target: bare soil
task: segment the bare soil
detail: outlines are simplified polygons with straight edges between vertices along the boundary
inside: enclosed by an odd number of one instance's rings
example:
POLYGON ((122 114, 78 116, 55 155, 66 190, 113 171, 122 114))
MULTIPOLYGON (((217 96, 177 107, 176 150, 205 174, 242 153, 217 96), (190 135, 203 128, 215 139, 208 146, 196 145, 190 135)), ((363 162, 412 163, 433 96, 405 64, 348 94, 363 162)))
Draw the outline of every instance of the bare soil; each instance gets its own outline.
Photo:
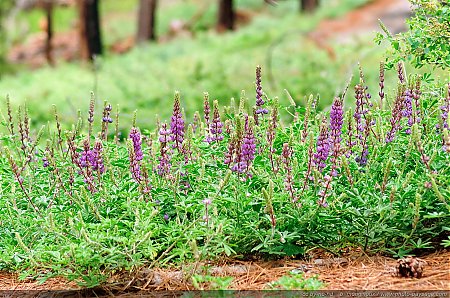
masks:
MULTIPOLYGON (((326 284, 324 290, 450 290, 450 251, 443 250, 420 258, 426 262, 422 278, 407 278, 401 277, 395 272, 399 262, 392 258, 381 256, 368 257, 360 253, 340 258, 315 258, 308 261, 291 260, 287 259, 267 262, 257 261, 236 262, 226 261, 219 264, 207 264, 208 274, 214 276, 234 276, 230 289, 239 290, 260 290, 267 289, 267 283, 274 281, 294 270, 304 272, 305 277, 311 277, 315 276, 326 284)), ((193 271, 200 272, 200 268, 204 268, 206 264, 189 264, 182 268, 162 269, 148 269, 144 268, 132 275, 128 273, 118 274, 109 279, 109 283, 96 291, 118 295, 123 295, 127 293, 143 293, 156 290, 195 290, 189 278, 193 271)), ((0 290, 75 290, 82 289, 74 282, 70 282, 61 278, 48 279, 43 285, 34 280, 18 281, 16 274, 0 273, 0 290)))

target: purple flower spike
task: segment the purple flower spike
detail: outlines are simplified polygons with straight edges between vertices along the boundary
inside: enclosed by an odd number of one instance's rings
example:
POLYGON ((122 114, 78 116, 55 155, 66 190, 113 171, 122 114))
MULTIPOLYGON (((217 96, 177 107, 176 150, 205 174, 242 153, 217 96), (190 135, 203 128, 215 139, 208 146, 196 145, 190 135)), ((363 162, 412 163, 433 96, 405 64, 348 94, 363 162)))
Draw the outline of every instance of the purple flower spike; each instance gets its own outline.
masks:
POLYGON ((209 129, 209 135, 207 135, 206 140, 208 143, 217 142, 223 140, 224 136, 223 138, 222 132, 223 124, 220 119, 220 114, 217 100, 215 100, 214 103, 213 119, 209 129))
POLYGON ((139 161, 143 159, 143 155, 141 146, 142 142, 141 135, 139 131, 136 127, 132 127, 130 132, 129 137, 132 141, 134 150, 135 157, 137 161, 139 161))
POLYGON ((159 175, 163 176, 167 175, 170 171, 171 166, 170 162, 170 158, 168 144, 171 140, 171 130, 167 128, 167 123, 163 123, 161 126, 159 133, 160 134, 159 138, 160 144, 160 152, 159 163, 157 167, 159 175))
POLYGON ((267 109, 262 107, 264 104, 265 103, 262 97, 263 97, 262 87, 261 82, 261 68, 259 65, 256 69, 256 106, 257 108, 255 113, 258 114, 268 114, 268 110, 267 109))
POLYGON ((330 115, 330 135, 332 144, 332 151, 339 151, 339 146, 340 146, 342 130, 343 122, 343 100, 337 97, 334 101, 331 108, 330 115))
POLYGON ((130 170, 132 174, 133 179, 137 182, 140 183, 142 178, 141 176, 140 163, 143 157, 143 155, 141 147, 141 141, 142 143, 141 136, 139 131, 136 127, 132 127, 130 132, 129 137, 131 140, 131 144, 129 148, 129 152, 130 170))
MULTIPOLYGON (((404 96, 404 100, 402 114, 403 117, 408 118, 408 126, 410 127, 414 124, 413 115, 413 109, 412 105, 413 99, 413 95, 411 90, 407 89, 405 92, 404 96)), ((411 134, 411 130, 410 128, 406 130, 407 135, 408 134, 411 134)))
POLYGON ((313 156, 313 161, 319 172, 322 172, 326 165, 325 163, 328 157, 330 149, 330 145, 328 137, 329 137, 329 133, 328 128, 326 124, 325 119, 323 119, 318 138, 317 142, 316 151, 313 156))
POLYGON ((102 157, 102 152, 103 150, 102 143, 101 141, 97 139, 95 143, 94 148, 92 151, 92 166, 93 170, 97 171, 102 174, 103 173, 105 172, 105 169, 102 157))
POLYGON ((181 153, 182 148, 182 144, 184 139, 184 122, 181 111, 180 104, 180 96, 178 92, 175 95, 174 105, 173 110, 173 114, 172 114, 170 127, 171 127, 172 140, 174 141, 173 148, 177 148, 181 153))

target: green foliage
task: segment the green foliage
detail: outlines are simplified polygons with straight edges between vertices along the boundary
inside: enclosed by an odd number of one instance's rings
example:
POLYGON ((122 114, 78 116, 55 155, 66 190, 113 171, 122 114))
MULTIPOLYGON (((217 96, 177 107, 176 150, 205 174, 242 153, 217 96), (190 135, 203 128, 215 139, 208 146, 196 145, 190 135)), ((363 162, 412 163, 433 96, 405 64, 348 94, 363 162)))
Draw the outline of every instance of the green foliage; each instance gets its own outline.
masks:
MULTIPOLYGON (((68 277, 88 286, 95 286, 105 281, 111 273, 124 270, 214 259, 224 255, 236 257, 257 254, 264 256, 301 256, 311 249, 321 247, 338 255, 343 248, 361 247, 368 253, 383 252, 400 256, 449 244, 443 237, 448 235, 450 184, 449 154, 442 149, 443 136, 435 127, 441 125, 440 100, 448 95, 442 87, 424 84, 418 108, 423 114, 421 125, 414 124, 412 134, 407 133, 407 119, 400 120, 402 126, 393 142, 386 143, 384 138, 391 127, 391 111, 372 107, 366 117, 377 120, 368 138, 368 164, 363 168, 354 159, 363 148, 358 144, 353 147, 353 155, 338 157, 338 175, 332 179, 327 190, 326 205, 320 203, 325 178, 334 166, 329 158, 323 173, 318 172, 309 161, 319 132, 320 119, 330 115, 318 111, 309 104, 305 107, 279 105, 277 99, 268 99, 267 107, 272 113, 276 109, 298 115, 292 123, 272 121, 270 114, 260 118, 254 129, 257 144, 255 158, 248 170, 248 174, 231 172, 223 160, 230 144, 244 127, 244 113, 250 113, 254 102, 243 95, 239 108, 226 106, 222 121, 227 120, 223 141, 211 144, 205 143, 205 123, 199 119, 196 123, 196 130, 188 128, 182 151, 170 147, 171 171, 167 176, 158 174, 158 166, 164 151, 159 144, 159 130, 144 130, 143 158, 140 162, 142 179, 137 182, 130 172, 130 155, 134 147, 115 140, 119 132, 111 125, 108 133, 95 132, 103 117, 95 117, 93 133, 88 136, 84 113, 69 131, 59 131, 59 125, 52 124, 45 128, 50 139, 42 145, 43 130, 28 133, 30 120, 25 107, 15 113, 7 106, 2 121, 0 172, 0 269, 22 271, 23 278, 30 275, 44 279, 56 275, 68 277), (101 155, 105 168, 104 173, 77 166, 87 144, 91 149, 96 135, 103 148, 101 155), (289 160, 295 201, 286 187, 288 171, 282 159, 283 144, 290 144, 293 153, 289 160), (273 133, 273 141, 269 141, 267 131, 273 133), (304 139, 304 130, 310 136, 304 139), (431 158, 424 163, 424 156, 431 158), (46 159, 49 166, 42 166, 46 159)), ((279 281, 275 286, 290 287, 309 286, 312 282, 296 275, 279 281)), ((225 288, 230 281, 215 278, 206 280, 198 277, 197 283, 208 282, 218 288, 225 288)), ((342 145, 343 152, 348 152, 349 132, 357 133, 344 125, 342 145)), ((386 98, 396 98, 395 94, 387 93, 386 98)), ((123 120, 121 124, 129 126, 131 121, 123 120)), ((354 117, 348 113, 344 122, 354 117)))
POLYGON ((384 40, 388 41, 392 48, 388 56, 386 65, 392 67, 397 61, 404 60, 410 61, 412 65, 418 68, 428 64, 447 70, 450 66, 450 0, 409 0, 413 6, 414 15, 408 21, 409 31, 392 36, 382 24, 384 35, 379 33, 375 39, 379 43, 384 40))
POLYGON ((321 281, 316 278, 318 277, 305 278, 302 272, 289 272, 289 275, 282 276, 282 277, 275 281, 268 283, 267 286, 269 289, 286 290, 311 290, 313 291, 322 289, 324 285, 321 281))

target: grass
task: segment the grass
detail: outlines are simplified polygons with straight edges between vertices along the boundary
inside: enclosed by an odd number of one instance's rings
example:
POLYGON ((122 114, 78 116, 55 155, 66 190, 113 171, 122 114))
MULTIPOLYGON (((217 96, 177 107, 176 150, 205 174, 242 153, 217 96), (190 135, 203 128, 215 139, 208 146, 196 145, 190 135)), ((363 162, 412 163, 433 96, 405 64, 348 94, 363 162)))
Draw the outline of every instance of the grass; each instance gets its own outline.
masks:
MULTIPOLYGON (((90 91, 94 91, 100 100, 106 99, 114 105, 119 104, 124 117, 130 119, 136 108, 141 116, 138 120, 139 124, 152 129, 156 114, 164 118, 168 116, 166 105, 170 101, 175 90, 181 91, 186 114, 190 119, 194 112, 201 108, 201 96, 204 91, 210 90, 212 97, 218 99, 221 104, 227 104, 231 97, 238 98, 243 89, 249 96, 254 92, 253 75, 246 70, 262 64, 264 72, 269 71, 268 62, 269 48, 273 47, 271 71, 276 80, 272 83, 267 80, 263 82, 268 94, 279 94, 282 103, 288 102, 283 89, 287 89, 299 103, 310 94, 320 93, 324 99, 321 104, 322 108, 326 107, 336 93, 345 83, 351 73, 357 74, 355 52, 363 66, 377 64, 382 58, 382 48, 373 48, 370 38, 355 44, 336 48, 337 58, 335 62, 304 35, 321 19, 339 14, 363 2, 345 1, 341 2, 331 1, 314 16, 297 15, 297 2, 288 1, 276 7, 262 6, 261 1, 238 2, 240 9, 261 9, 249 25, 241 28, 237 32, 220 35, 207 31, 199 31, 194 39, 181 38, 165 44, 148 44, 122 56, 107 55, 99 60, 95 69, 87 65, 63 64, 54 69, 46 68, 31 72, 26 71, 14 76, 5 77, 0 83, 0 94, 9 94, 14 106, 26 102, 36 124, 46 122, 52 118, 51 105, 56 103, 65 119, 76 120, 77 110, 87 107, 90 91)), ((171 17, 186 19, 193 13, 194 5, 189 1, 182 4, 167 7, 162 11, 169 16, 160 19, 160 27, 163 31, 171 17)), ((206 29, 213 25, 214 9, 211 8, 202 20, 206 29)), ((376 86, 376 76, 367 77, 369 86, 376 86)), ((120 27, 127 28, 132 24, 128 21, 120 27)), ((117 34, 125 36, 131 32, 117 34)))

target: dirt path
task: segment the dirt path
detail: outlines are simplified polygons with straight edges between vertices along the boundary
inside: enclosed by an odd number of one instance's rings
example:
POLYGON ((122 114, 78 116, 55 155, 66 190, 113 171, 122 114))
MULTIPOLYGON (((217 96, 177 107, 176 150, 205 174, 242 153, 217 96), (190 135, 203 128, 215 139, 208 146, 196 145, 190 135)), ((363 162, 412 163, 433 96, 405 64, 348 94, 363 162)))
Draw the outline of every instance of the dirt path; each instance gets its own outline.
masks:
MULTIPOLYGON (((398 265, 397 261, 391 258, 378 256, 372 257, 361 256, 342 258, 321 258, 313 259, 309 262, 288 260, 268 262, 251 262, 227 263, 210 266, 209 274, 213 276, 230 276, 234 278, 230 288, 236 290, 260 290, 267 289, 267 283, 274 281, 294 270, 304 272, 306 278, 316 276, 326 284, 325 290, 432 290, 437 291, 450 290, 450 251, 444 251, 423 257, 426 262, 422 278, 404 278, 396 275, 395 269, 398 265)), ((106 292, 111 291, 117 294, 121 294, 121 290, 144 293, 153 290, 191 290, 195 289, 187 279, 189 271, 186 266, 185 270, 143 270, 132 278, 125 275, 118 275, 110 280, 110 285, 105 286, 106 292)), ((8 274, 0 274, 0 290, 75 290, 80 288, 73 282, 68 282, 61 278, 51 279, 40 286, 37 281, 29 280, 19 282, 16 275, 8 274)))
POLYGON ((372 0, 367 4, 346 14, 342 17, 337 19, 324 20, 319 25, 310 35, 318 39, 326 40, 333 39, 339 41, 346 41, 358 35, 370 33, 376 31, 380 31, 379 20, 381 20, 392 33, 397 33, 406 30, 405 19, 411 15, 410 4, 408 0, 372 0))

